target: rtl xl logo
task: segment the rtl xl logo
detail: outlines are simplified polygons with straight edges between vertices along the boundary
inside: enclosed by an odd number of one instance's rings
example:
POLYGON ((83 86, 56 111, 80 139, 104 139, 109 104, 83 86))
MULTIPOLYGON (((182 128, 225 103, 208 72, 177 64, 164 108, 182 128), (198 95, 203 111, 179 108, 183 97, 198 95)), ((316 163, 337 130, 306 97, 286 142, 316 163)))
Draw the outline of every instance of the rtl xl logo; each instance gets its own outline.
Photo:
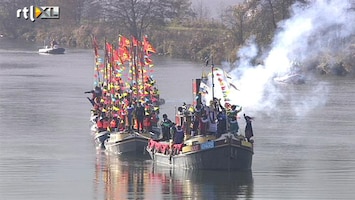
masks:
POLYGON ((33 23, 36 19, 36 18, 45 19, 59 19, 60 17, 60 10, 58 6, 30 6, 29 8, 25 7, 17 10, 17 18, 21 18, 21 14, 25 20, 26 20, 30 19, 33 23))

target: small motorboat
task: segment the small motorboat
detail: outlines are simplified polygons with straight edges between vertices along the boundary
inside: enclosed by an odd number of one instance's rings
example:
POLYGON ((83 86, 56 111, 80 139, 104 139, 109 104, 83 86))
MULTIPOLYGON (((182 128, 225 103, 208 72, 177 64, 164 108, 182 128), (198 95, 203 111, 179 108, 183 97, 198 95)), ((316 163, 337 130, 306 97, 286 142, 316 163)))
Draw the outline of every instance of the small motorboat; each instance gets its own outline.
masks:
POLYGON ((305 77, 303 75, 297 74, 286 74, 288 75, 277 77, 276 76, 273 80, 277 83, 296 84, 297 85, 301 84, 305 84, 305 77))
POLYGON ((54 45, 53 47, 45 46, 45 47, 41 49, 40 48, 38 52, 42 54, 64 54, 65 50, 64 48, 57 46, 59 45, 54 45))

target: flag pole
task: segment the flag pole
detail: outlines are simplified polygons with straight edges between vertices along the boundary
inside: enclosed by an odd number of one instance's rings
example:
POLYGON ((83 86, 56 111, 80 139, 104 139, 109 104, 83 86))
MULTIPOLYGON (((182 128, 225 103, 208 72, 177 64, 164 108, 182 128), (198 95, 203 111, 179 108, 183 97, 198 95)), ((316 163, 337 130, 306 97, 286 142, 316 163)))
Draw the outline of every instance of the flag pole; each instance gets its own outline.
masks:
POLYGON ((212 75, 211 73, 212 81, 212 100, 214 103, 214 68, 213 55, 211 55, 211 65, 212 75))

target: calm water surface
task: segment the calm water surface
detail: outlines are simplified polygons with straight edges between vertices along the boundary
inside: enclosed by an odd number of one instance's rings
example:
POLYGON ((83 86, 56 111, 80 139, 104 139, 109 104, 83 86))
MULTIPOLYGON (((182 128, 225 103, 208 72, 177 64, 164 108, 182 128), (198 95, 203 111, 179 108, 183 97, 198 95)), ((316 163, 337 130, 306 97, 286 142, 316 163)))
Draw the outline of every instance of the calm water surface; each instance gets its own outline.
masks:
MULTIPOLYGON (((307 91, 313 90, 319 81, 300 86, 281 86, 286 98, 278 103, 279 110, 271 115, 255 113, 254 131, 256 136, 255 151, 252 173, 228 173, 220 172, 175 170, 156 166, 149 161, 113 156, 96 149, 89 131, 89 116, 90 105, 83 91, 92 89, 94 59, 92 50, 67 50, 67 54, 54 56, 37 55, 37 45, 29 44, 21 45, 17 42, 1 39, 0 46, 0 200, 63 200, 150 199, 295 199, 355 199, 355 82, 354 78, 321 78, 326 90, 325 102, 299 118, 292 111, 292 105, 296 104, 306 97, 307 91)), ((180 60, 157 57, 154 77, 157 81, 162 96, 166 101, 161 110, 170 116, 174 116, 174 107, 192 101, 191 88, 191 80, 201 74, 201 65, 180 60)))

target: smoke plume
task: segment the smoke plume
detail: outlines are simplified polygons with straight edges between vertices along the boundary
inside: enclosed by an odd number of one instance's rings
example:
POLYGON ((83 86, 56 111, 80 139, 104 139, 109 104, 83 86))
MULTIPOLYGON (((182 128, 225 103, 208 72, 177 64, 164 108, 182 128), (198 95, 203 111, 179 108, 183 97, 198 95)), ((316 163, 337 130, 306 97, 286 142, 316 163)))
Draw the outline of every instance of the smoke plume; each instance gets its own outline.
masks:
MULTIPOLYGON (((287 96, 281 92, 280 86, 275 85, 273 78, 276 76, 290 73, 292 69, 292 63, 296 61, 302 64, 312 57, 314 57, 327 51, 337 51, 340 45, 330 45, 334 42, 339 41, 339 38, 345 38, 355 34, 355 17, 354 10, 351 10, 350 1, 344 0, 340 1, 336 0, 316 0, 307 5, 296 4, 292 6, 291 14, 290 18, 278 24, 279 30, 274 37, 271 48, 267 53, 263 55, 262 64, 255 65, 252 61, 256 59, 258 48, 252 38, 247 45, 238 52, 239 61, 235 63, 235 69, 230 73, 238 86, 240 90, 235 96, 236 102, 241 105, 246 109, 257 111, 263 111, 269 113, 277 111, 279 102, 283 100, 292 100, 292 109, 299 115, 304 114, 317 107, 325 104, 328 90, 325 83, 319 82, 316 84, 312 83, 312 89, 305 90, 301 98, 297 97, 287 96)), ((347 44, 341 44, 343 48, 347 44)), ((285 91, 285 86, 281 89, 285 91)), ((309 85, 310 81, 305 83, 309 85)))

